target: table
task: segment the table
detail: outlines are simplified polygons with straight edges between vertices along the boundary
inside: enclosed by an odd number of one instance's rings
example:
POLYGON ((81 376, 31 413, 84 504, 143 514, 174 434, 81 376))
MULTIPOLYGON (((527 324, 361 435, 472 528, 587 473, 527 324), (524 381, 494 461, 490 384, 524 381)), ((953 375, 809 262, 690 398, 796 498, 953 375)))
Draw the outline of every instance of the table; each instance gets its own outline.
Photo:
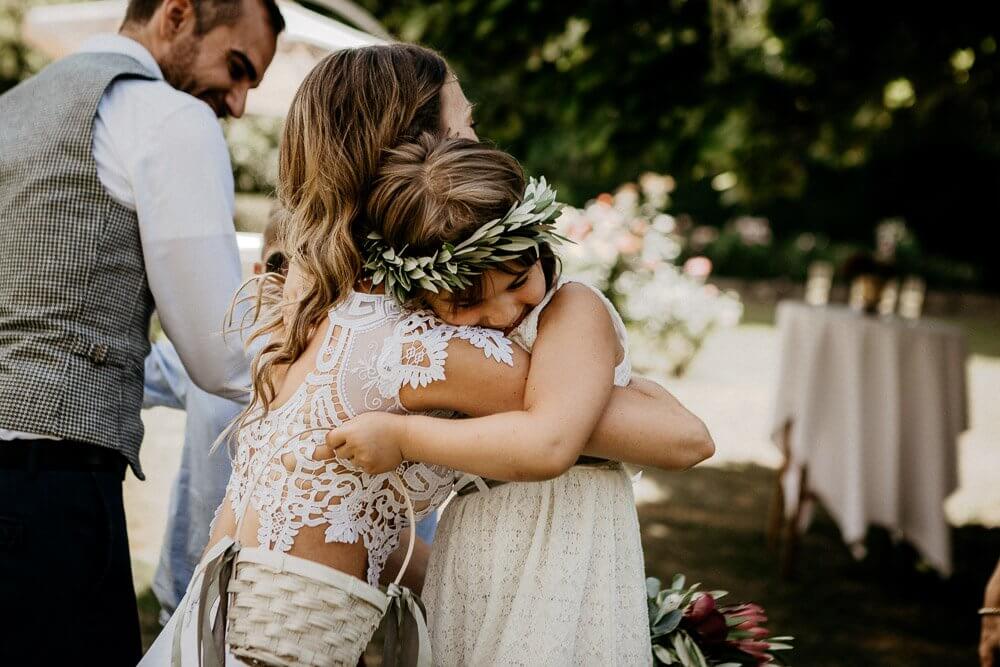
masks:
POLYGON ((846 543, 860 546, 869 525, 880 525, 913 544, 928 563, 946 575, 952 571, 950 533, 944 511, 944 500, 957 486, 957 437, 968 428, 966 373, 967 343, 960 328, 930 320, 909 321, 897 318, 863 315, 842 306, 817 307, 787 300, 779 304, 776 315, 782 348, 771 435, 786 454, 771 520, 771 539, 783 532, 787 537, 785 568, 789 572, 794 564, 796 537, 809 524, 809 501, 818 498, 838 525, 846 543))

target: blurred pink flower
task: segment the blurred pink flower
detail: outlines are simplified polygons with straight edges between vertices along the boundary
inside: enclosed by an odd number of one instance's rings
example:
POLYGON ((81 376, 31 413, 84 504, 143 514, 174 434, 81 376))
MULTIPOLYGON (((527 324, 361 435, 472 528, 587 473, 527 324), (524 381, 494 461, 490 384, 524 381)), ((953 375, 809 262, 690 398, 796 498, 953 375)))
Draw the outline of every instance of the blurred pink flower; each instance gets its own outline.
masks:
POLYGON ((611 194, 607 193, 601 193, 596 199, 596 201, 602 204, 609 206, 613 205, 614 199, 611 194))
POLYGON ((723 612, 730 617, 743 619, 741 627, 746 624, 761 625, 767 622, 768 618, 764 609, 759 605, 753 602, 730 606, 723 608, 723 612))
POLYGON ((642 239, 638 236, 632 233, 625 233, 616 240, 616 249, 622 254, 631 255, 638 253, 642 247, 642 239))
POLYGON ((709 258, 702 256, 688 258, 683 267, 683 272, 687 275, 700 280, 704 280, 711 274, 713 266, 709 258))
POLYGON ((648 233, 650 226, 649 222, 643 218, 637 217, 638 218, 633 218, 629 226, 630 231, 634 234, 641 237, 645 236, 648 233))
POLYGON ((571 240, 578 241, 584 240, 593 231, 593 226, 589 221, 583 220, 576 220, 567 228, 567 235, 571 240))

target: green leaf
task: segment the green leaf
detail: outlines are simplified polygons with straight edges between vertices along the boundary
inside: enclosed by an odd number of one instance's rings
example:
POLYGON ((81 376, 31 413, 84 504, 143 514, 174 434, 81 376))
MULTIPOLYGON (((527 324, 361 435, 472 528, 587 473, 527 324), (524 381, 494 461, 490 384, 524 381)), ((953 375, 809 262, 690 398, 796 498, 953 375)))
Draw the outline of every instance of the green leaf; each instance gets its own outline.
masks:
POLYGON ((699 647, 691 636, 684 632, 684 641, 690 653, 698 666, 699 667, 709 667, 707 660, 699 647))
POLYGON ((646 586, 647 596, 651 598, 655 598, 660 589, 661 583, 659 579, 652 577, 648 577, 646 580, 646 586))
POLYGON ((673 589, 680 590, 684 588, 686 580, 685 576, 682 574, 677 574, 672 578, 671 588, 673 589))
POLYGON ((679 625, 683 616, 683 611, 678 609, 669 612, 665 614, 662 613, 658 616, 652 631, 658 636, 669 634, 675 630, 679 625))
POLYGON ((686 633, 677 633, 671 637, 672 645, 679 662, 686 667, 696 667, 697 663, 690 653, 685 641, 686 633))
POLYGON ((521 239, 497 246, 498 249, 510 252, 518 253, 536 247, 535 241, 530 239, 521 239))
POLYGON ((664 664, 669 665, 675 664, 677 662, 675 656, 667 647, 655 645, 652 648, 654 656, 664 664))

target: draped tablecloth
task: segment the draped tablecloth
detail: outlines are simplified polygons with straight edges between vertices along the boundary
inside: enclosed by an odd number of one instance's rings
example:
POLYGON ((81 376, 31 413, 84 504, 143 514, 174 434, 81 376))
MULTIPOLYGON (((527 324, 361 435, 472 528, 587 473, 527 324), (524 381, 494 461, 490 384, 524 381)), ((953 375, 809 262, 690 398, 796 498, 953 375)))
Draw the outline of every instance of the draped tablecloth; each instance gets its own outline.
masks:
POLYGON ((776 313, 781 342, 781 356, 772 435, 781 446, 786 425, 791 424, 787 445, 788 465, 782 479, 786 517, 795 516, 803 467, 808 466, 807 490, 817 497, 838 524, 845 542, 859 545, 869 525, 878 524, 913 543, 928 563, 946 575, 951 573, 950 533, 944 511, 944 501, 957 486, 957 437, 968 428, 966 373, 967 346, 963 332, 957 327, 929 320, 914 321, 863 315, 841 306, 815 307, 796 302, 781 302, 776 313))

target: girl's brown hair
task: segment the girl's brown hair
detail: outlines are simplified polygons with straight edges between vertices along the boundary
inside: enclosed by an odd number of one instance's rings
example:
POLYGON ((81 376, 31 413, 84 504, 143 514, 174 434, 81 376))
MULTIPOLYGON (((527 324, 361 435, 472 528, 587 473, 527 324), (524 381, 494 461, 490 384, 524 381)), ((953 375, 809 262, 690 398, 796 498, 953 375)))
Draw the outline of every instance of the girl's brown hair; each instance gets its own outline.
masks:
MULTIPOLYGON (((370 228, 379 232, 390 247, 399 250, 405 247, 407 256, 431 255, 445 243, 458 244, 485 223, 502 217, 523 198, 526 179, 521 165, 509 154, 483 143, 459 138, 443 138, 425 133, 415 142, 404 144, 388 152, 376 179, 368 200, 367 213, 370 228)), ((533 248, 523 252, 516 259, 497 265, 496 269, 509 273, 520 273, 541 259, 549 286, 555 280, 556 261, 550 246, 543 244, 538 255, 533 248)), ((471 286, 449 296, 448 303, 454 309, 476 304, 482 299, 483 283, 475 279, 471 286)), ((425 306, 419 295, 408 306, 425 306)))
POLYGON ((276 340, 264 346, 252 365, 253 399, 236 424, 246 426, 250 414, 260 406, 266 415, 275 396, 275 374, 278 367, 295 362, 307 347, 313 330, 352 289, 362 274, 361 242, 368 233, 364 228, 364 205, 385 150, 425 133, 441 133, 441 89, 450 74, 444 58, 429 49, 407 44, 390 44, 338 51, 327 56, 306 76, 290 106, 279 151, 278 200, 288 212, 284 242, 290 261, 302 272, 304 289, 295 302, 279 309, 282 279, 270 273, 258 281, 255 295, 235 300, 228 319, 229 328, 241 329, 260 320, 246 345, 263 336, 278 332, 276 340), (255 301, 248 317, 234 324, 233 311, 240 302, 255 301))

